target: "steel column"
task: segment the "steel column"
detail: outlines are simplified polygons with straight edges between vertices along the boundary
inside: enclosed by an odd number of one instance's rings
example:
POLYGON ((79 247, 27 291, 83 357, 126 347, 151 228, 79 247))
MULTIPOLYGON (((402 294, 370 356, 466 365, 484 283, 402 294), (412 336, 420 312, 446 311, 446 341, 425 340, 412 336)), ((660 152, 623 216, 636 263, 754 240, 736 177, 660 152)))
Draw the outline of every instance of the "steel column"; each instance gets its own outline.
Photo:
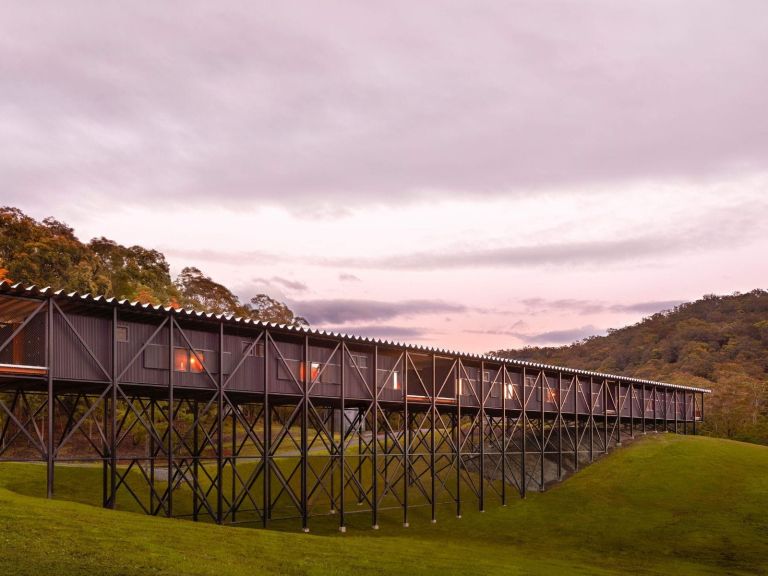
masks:
POLYGON ((372 431, 373 448, 372 465, 372 526, 375 531, 379 528, 378 521, 378 505, 379 501, 378 490, 378 420, 379 410, 378 399, 379 395, 378 382, 378 346, 374 346, 374 357, 373 362, 374 366, 373 375, 373 408, 372 431))
POLYGON ((174 358, 174 328, 175 320, 169 311, 169 369, 168 392, 168 459, 167 463, 168 467, 167 510, 167 517, 173 516, 173 498, 174 468, 174 448, 173 435, 175 422, 174 397, 174 373, 175 369, 174 358))
MULTIPOLYGON (((343 344, 341 348, 340 392, 340 436, 339 451, 340 473, 340 490, 338 511, 339 513, 339 532, 346 532, 345 517, 346 465, 345 459, 346 433, 347 428, 345 407, 346 393, 345 377, 347 360, 347 347, 343 344)), ((358 458, 361 456, 358 449, 358 458)))
POLYGON ((521 409, 522 425, 521 429, 522 433, 521 440, 521 498, 525 498, 527 490, 526 452, 527 420, 528 422, 527 411, 527 399, 528 395, 526 392, 526 368, 522 367, 521 402, 521 409))
POLYGON ((55 464, 54 445, 54 410, 55 410, 53 377, 54 371, 54 312, 53 297, 48 299, 48 311, 47 342, 48 346, 47 355, 48 372, 47 377, 47 446, 46 450, 47 470, 47 498, 52 498, 54 493, 54 468, 55 464))
POLYGON ((558 382, 557 405, 558 435, 558 481, 562 480, 563 455, 562 444, 562 429, 563 425, 562 416, 562 372, 558 372, 558 382))
POLYGON ((272 421, 270 400, 269 371, 269 366, 271 337, 268 330, 265 329, 263 333, 264 343, 264 352, 263 375, 264 381, 263 418, 263 469, 262 496, 263 508, 262 523, 263 527, 267 527, 271 518, 271 462, 272 421))
POLYGON ((485 495, 485 423, 486 419, 485 404, 484 375, 484 362, 480 362, 480 372, 478 380, 480 391, 480 461, 479 498, 479 511, 484 513, 485 495))
POLYGON ((300 443, 301 460, 300 479, 301 500, 302 530, 305 532, 309 532, 308 520, 309 516, 308 509, 308 484, 307 480, 308 452, 308 396, 310 368, 309 351, 309 337, 305 336, 304 340, 303 363, 303 380, 301 418, 300 443))

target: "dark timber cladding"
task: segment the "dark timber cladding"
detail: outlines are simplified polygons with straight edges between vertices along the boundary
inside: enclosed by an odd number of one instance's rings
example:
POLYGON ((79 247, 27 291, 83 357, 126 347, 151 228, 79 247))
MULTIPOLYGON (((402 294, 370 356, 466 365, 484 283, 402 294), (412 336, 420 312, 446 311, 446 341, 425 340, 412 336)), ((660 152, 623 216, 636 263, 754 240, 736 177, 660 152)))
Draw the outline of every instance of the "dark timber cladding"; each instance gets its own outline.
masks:
POLYGON ((468 504, 482 510, 492 502, 506 503, 509 493, 541 490, 627 438, 650 431, 693 432, 703 417, 704 389, 487 356, 472 355, 250 321, 0 282, 0 459, 46 462, 49 496, 55 492, 55 464, 61 462, 101 462, 104 507, 138 506, 148 514, 206 519, 220 523, 249 522, 264 525, 291 518, 308 531, 312 515, 334 514, 343 532, 350 513, 368 513, 373 527, 378 528, 382 509, 400 508, 405 527, 412 507, 429 505, 434 522, 442 504, 452 503, 458 516, 468 504))

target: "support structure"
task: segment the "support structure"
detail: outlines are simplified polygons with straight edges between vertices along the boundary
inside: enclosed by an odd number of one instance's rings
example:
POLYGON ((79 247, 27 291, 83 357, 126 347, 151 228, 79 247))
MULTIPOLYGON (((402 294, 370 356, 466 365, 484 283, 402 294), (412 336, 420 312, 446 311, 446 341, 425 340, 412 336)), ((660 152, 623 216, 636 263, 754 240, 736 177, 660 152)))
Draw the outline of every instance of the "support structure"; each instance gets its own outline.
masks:
POLYGON ((697 433, 708 390, 495 357, 470 355, 244 321, 237 319, 66 294, 0 283, 0 459, 45 462, 48 497, 54 496, 56 463, 97 463, 102 474, 102 504, 108 508, 138 507, 148 514, 222 523, 294 523, 308 532, 314 515, 335 514, 342 533, 355 512, 366 511, 375 530, 382 522, 381 510, 398 509, 407 528, 412 508, 424 505, 435 523, 447 502, 461 518, 464 504, 474 501, 481 512, 494 503, 506 505, 510 490, 524 498, 529 489, 542 490, 590 460, 647 428, 697 433))

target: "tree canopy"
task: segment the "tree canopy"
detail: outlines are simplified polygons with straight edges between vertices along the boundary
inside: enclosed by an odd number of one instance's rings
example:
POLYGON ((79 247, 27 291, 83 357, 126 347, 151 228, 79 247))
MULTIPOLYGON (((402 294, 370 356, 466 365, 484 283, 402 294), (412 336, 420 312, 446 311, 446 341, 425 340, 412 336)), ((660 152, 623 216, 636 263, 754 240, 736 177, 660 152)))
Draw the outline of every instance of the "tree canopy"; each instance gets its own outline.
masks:
POLYGON ((86 293, 98 294, 148 303, 192 308, 207 312, 230 314, 241 317, 300 326, 309 325, 304 318, 296 317, 289 306, 260 293, 244 304, 231 290, 206 275, 198 267, 184 267, 176 279, 171 278, 170 266, 162 252, 136 245, 127 247, 105 237, 95 238, 86 243, 80 242, 72 228, 60 221, 49 217, 39 222, 14 207, 0 207, 0 278, 41 286, 48 286, 86 293))
POLYGON ((668 311, 657 313, 632 326, 609 331, 608 335, 593 337, 563 347, 533 347, 499 350, 492 354, 552 364, 582 367, 588 369, 680 384, 713 388, 713 394, 706 399, 706 430, 717 435, 768 444, 768 292, 758 289, 746 294, 735 293, 729 296, 708 295, 697 301, 680 305, 668 311))

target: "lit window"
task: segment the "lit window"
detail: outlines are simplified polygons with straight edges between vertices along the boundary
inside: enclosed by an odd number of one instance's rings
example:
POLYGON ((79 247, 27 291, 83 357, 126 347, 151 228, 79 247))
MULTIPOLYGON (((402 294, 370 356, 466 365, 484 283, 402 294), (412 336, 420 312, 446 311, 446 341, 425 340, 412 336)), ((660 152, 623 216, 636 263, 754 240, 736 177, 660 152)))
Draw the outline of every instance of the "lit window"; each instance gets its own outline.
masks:
POLYGON ((514 384, 508 383, 505 387, 505 399, 512 399, 514 394, 513 385, 514 384))
POLYGON ((400 388, 399 379, 399 375, 398 371, 394 371, 392 374, 393 389, 395 390, 399 390, 400 388))
MULTIPOLYGON (((310 382, 315 382, 320 374, 321 363, 317 362, 309 362, 310 368, 310 382)), ((299 378, 302 382, 305 378, 305 365, 303 362, 300 366, 300 374, 299 378)))
POLYGON ((557 396, 557 391, 549 389, 548 391, 547 389, 547 399, 546 401, 550 403, 557 403, 557 399, 558 395, 557 396))
POLYGON ((200 373, 204 371, 203 365, 205 361, 205 357, 203 351, 195 350, 189 357, 189 371, 195 373, 200 373))
POLYGON ((182 348, 174 348, 174 370, 178 372, 189 372, 189 350, 182 348))
POLYGON ((118 325, 115 329, 115 338, 117 342, 124 342, 122 343, 128 342, 128 327, 124 325, 118 325))

